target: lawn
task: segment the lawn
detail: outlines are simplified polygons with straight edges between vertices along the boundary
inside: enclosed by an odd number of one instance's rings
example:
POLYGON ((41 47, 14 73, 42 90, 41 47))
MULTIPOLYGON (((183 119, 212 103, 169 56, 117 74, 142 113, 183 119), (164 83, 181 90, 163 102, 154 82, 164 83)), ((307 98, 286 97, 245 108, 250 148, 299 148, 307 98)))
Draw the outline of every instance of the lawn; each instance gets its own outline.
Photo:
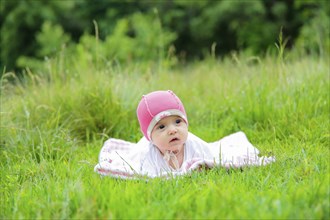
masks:
POLYGON ((55 61, 47 64, 49 68, 43 73, 30 73, 20 80, 9 73, 1 78, 1 150, 0 154, 1 184, 1 196, 0 219, 9 219, 180 219, 328 219, 330 206, 329 145, 330 112, 329 97, 329 58, 299 57, 285 61, 270 57, 263 58, 234 56, 219 60, 209 59, 175 68, 150 65, 135 64, 124 66, 116 65, 99 67, 75 64, 65 65, 55 61), (125 180, 101 177, 93 171, 103 143, 109 136, 135 142, 141 137, 135 113, 136 106, 142 94, 159 89, 171 89, 181 98, 187 111, 190 131, 209 143, 237 131, 244 131, 251 142, 265 155, 275 155, 276 162, 267 166, 227 170, 220 167, 208 171, 194 172, 189 175, 168 180, 159 179, 125 180))

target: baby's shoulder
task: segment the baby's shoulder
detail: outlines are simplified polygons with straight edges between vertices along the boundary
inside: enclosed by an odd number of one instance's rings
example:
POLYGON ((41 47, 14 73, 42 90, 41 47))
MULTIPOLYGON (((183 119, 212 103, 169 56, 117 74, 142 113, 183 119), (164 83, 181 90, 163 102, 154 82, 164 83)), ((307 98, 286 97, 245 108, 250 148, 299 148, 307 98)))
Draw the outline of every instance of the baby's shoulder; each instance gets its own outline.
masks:
POLYGON ((212 153, 211 155, 209 144, 195 135, 189 132, 185 147, 186 157, 187 159, 192 158, 200 157, 201 158, 207 158, 212 157, 212 153))
POLYGON ((206 146, 209 144, 207 143, 203 140, 197 136, 190 132, 189 131, 187 139, 186 144, 190 144, 200 146, 206 146))

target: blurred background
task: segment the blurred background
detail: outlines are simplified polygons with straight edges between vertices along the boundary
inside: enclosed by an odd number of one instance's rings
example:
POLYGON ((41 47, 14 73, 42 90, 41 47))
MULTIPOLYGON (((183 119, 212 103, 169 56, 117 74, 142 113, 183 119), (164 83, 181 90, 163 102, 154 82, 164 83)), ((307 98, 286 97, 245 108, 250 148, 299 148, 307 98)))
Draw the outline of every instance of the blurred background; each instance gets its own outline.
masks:
POLYGON ((1 0, 0 19, 1 36, 0 49, 1 53, 0 60, 1 74, 11 71, 18 75, 27 68, 36 71, 43 71, 43 62, 61 53, 84 62, 101 62, 105 64, 115 62, 123 64, 135 62, 164 61, 170 66, 212 56, 219 58, 231 53, 242 53, 254 56, 265 56, 274 54, 280 46, 289 50, 299 48, 300 53, 316 55, 329 54, 329 22, 330 12, 329 1, 323 0, 168 0, 123 0, 119 1, 111 0, 1 0))

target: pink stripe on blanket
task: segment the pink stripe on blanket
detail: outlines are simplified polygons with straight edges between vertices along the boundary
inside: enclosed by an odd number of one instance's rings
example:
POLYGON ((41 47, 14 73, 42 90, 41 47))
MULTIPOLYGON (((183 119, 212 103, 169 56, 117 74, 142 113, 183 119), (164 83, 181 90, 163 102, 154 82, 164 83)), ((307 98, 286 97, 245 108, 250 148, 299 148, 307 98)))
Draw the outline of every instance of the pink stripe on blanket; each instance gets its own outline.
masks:
POLYGON ((116 139, 110 139, 109 142, 116 144, 118 146, 130 146, 132 143, 129 142, 116 139))
POLYGON ((129 148, 125 148, 116 146, 110 146, 106 148, 104 148, 103 147, 102 152, 106 152, 119 151, 127 151, 127 152, 131 150, 129 148))
POLYGON ((119 151, 124 151, 129 152, 131 149, 132 143, 116 139, 110 139, 104 144, 106 145, 102 148, 102 152, 109 152, 109 153, 116 150, 119 151))

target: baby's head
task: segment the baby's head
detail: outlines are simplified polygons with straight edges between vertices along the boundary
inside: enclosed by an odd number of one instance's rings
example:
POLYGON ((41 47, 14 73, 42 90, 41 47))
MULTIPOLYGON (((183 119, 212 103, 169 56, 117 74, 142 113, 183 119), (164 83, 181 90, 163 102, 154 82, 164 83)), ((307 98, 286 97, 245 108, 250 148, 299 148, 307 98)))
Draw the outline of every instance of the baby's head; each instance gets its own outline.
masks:
POLYGON ((139 122, 141 130, 145 137, 150 141, 152 141, 162 152, 162 148, 171 148, 171 146, 184 144, 187 138, 188 130, 188 121, 186 113, 183 105, 181 101, 172 91, 168 90, 169 91, 155 91, 143 96, 137 108, 137 115, 139 122))

